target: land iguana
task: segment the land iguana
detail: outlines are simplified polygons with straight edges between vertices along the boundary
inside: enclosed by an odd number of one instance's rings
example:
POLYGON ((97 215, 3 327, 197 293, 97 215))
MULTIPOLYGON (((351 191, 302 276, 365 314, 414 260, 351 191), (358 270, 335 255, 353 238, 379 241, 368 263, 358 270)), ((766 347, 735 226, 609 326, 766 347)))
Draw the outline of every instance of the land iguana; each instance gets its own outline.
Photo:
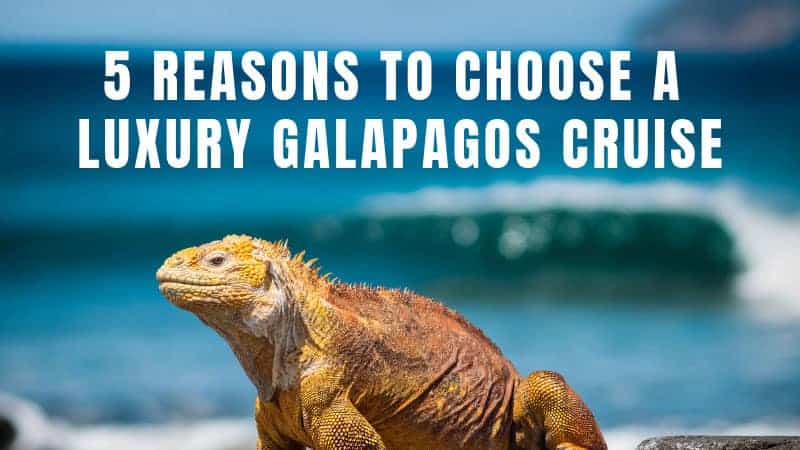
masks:
POLYGON ((167 259, 157 273, 160 291, 173 304, 192 313, 226 339, 256 389, 255 414, 259 450, 292 450, 310 447, 319 450, 369 449, 418 450, 468 449, 473 450, 606 450, 606 444, 591 411, 558 373, 540 370, 523 379, 495 345, 481 331, 458 314, 439 303, 410 291, 348 284, 320 274, 313 260, 305 260, 303 252, 292 256, 285 242, 274 243, 246 236, 228 236, 221 240, 182 250, 167 259))

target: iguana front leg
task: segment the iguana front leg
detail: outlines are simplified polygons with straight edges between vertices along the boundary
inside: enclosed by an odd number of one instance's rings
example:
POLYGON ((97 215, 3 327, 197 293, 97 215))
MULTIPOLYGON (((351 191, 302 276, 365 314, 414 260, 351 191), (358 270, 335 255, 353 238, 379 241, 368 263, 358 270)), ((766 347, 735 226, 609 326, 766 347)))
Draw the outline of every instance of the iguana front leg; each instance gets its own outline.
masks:
POLYGON ((385 450, 386 448, 379 434, 350 401, 343 392, 337 389, 337 377, 330 372, 324 369, 302 381, 300 391, 305 427, 310 435, 314 445, 314 450, 385 450))
POLYGON ((320 415, 310 419, 311 433, 315 450, 386 450, 381 438, 375 430, 347 399, 342 399, 336 401, 328 407, 324 409, 320 415))
POLYGON ((592 413, 583 401, 558 373, 547 371, 539 371, 533 373, 521 383, 518 389, 514 407, 515 438, 517 449, 540 450, 542 441, 546 450, 606 450, 607 446, 592 413))
POLYGON ((280 434, 272 422, 268 408, 257 398, 255 404, 255 418, 258 435, 257 446, 257 450, 303 450, 305 447, 299 443, 286 438, 280 434))

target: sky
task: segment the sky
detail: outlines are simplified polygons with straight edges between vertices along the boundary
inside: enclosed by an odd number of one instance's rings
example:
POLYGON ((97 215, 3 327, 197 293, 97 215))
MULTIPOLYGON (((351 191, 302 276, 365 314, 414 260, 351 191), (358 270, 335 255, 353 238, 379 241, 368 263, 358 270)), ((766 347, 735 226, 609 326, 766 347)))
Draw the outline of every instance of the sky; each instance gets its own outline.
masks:
POLYGON ((625 44, 632 22, 661 4, 665 0, 558 0, 554 1, 518 0, 481 1, 473 0, 370 0, 339 0, 335 1, 303 0, 272 2, 265 0, 141 0, 134 2, 110 2, 106 0, 29 0, 6 3, 0 16, 0 44, 67 44, 216 45, 353 46, 373 48, 389 45, 439 47, 472 46, 562 47, 599 46, 608 47, 625 44))

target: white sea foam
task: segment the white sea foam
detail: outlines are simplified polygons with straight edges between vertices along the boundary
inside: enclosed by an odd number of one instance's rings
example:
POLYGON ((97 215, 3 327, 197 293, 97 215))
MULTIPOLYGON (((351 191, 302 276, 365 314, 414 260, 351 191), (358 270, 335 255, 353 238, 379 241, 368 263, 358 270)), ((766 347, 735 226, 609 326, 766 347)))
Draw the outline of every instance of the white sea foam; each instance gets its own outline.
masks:
MULTIPOLYGON (((181 449, 204 450, 242 450, 255 448, 255 424, 251 418, 209 420, 155 425, 95 425, 77 426, 49 420, 36 405, 4 394, 0 394, 0 414, 11 419, 20 434, 11 450, 168 450, 181 449)), ((683 427, 676 423, 653 425, 631 425, 603 430, 610 450, 634 450, 639 442, 649 437, 682 434, 742 435, 800 435, 800 418, 793 419, 735 424, 711 423, 702 427, 683 427)))
POLYGON ((110 424, 79 426, 48 419, 37 405, 0 392, 0 415, 11 420, 18 434, 10 450, 168 450, 181 449, 204 450, 234 450, 255 448, 255 425, 252 419, 221 419, 151 425, 126 425, 110 424))
POLYGON ((589 180, 573 178, 541 178, 527 183, 499 183, 484 187, 456 188, 430 187, 409 193, 391 193, 368 197, 363 206, 366 213, 380 216, 415 215, 453 215, 500 211, 513 213, 556 207, 580 210, 657 211, 690 212, 714 217, 734 235, 737 251, 747 266, 737 281, 737 290, 744 306, 751 313, 764 318, 796 320, 800 318, 800 290, 796 285, 800 264, 800 215, 796 212, 779 212, 757 200, 738 184, 731 182, 710 186, 670 180, 636 183, 624 183, 605 180, 589 180))
POLYGON ((111 425, 71 428, 68 437, 69 446, 65 450, 121 450, 130 449, 165 450, 181 449, 204 450, 225 450, 254 449, 256 445, 255 422, 251 419, 220 419, 186 423, 177 423, 161 425, 111 425))

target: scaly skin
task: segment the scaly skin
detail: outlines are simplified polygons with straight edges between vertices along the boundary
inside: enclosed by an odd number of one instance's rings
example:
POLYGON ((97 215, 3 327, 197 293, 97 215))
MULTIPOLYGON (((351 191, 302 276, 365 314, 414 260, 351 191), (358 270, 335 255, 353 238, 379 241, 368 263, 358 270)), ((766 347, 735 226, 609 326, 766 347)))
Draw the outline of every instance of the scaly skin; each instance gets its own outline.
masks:
POLYGON ((565 449, 606 450, 606 445, 590 410, 557 373, 537 371, 524 380, 485 335, 456 313, 434 301, 411 292, 345 284, 320 276, 312 261, 305 261, 302 254, 292 256, 284 243, 273 243, 245 236, 228 236, 223 240, 185 249, 168 258, 157 274, 161 292, 174 304, 195 314, 228 342, 258 392, 255 409, 260 450, 291 450, 309 447, 319 450, 376 449, 554 450, 565 449))

